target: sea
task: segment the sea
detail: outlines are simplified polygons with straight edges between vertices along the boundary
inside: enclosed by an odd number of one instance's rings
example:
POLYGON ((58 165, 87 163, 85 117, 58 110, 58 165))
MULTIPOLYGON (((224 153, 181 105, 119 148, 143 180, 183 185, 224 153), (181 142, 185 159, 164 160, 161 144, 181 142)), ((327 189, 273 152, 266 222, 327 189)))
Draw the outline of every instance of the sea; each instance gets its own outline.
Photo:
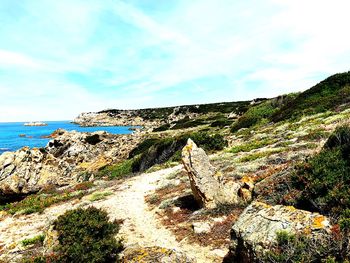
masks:
POLYGON ((24 126, 24 122, 18 122, 0 123, 0 154, 6 151, 14 151, 19 149, 25 146, 29 146, 30 148, 37 147, 45 147, 48 142, 51 138, 43 138, 41 137, 49 135, 56 130, 60 128, 64 129, 69 131, 74 130, 81 132, 86 132, 105 131, 114 134, 128 134, 132 133, 131 127, 119 126, 108 126, 86 127, 81 127, 68 121, 51 121, 45 122, 48 126, 24 126))

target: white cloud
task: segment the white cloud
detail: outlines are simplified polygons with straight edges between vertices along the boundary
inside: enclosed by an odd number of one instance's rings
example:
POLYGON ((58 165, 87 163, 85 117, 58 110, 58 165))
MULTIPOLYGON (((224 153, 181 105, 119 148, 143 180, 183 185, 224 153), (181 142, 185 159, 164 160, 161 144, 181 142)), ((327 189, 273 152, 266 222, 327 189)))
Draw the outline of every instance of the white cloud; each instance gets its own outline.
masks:
POLYGON ((106 108, 137 108, 182 103, 236 100, 258 97, 267 97, 308 88, 328 75, 348 70, 350 56, 347 14, 350 4, 346 0, 322 1, 278 0, 258 1, 207 0, 179 1, 160 15, 137 5, 137 1, 120 1, 69 0, 55 1, 39 0, 35 1, 23 1, 20 5, 9 4, 16 11, 8 12, 0 8, 0 16, 5 18, 5 27, 0 27, 0 96, 6 101, 0 105, 0 120, 24 119, 28 116, 35 119, 72 118, 80 112, 98 110, 106 108), (76 78, 68 78, 67 73, 73 73, 76 78), (3 116, 11 108, 12 115, 3 116), (215 78, 221 84, 215 86, 215 78), (18 6, 22 9, 16 12, 18 6))

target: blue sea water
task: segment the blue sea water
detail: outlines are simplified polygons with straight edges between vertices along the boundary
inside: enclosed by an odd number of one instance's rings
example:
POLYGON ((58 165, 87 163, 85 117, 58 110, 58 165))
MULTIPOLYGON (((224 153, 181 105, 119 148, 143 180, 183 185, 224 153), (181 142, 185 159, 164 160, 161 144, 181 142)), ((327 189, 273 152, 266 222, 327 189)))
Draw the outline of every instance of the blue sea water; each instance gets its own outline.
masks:
POLYGON ((106 131, 113 134, 129 134, 133 132, 129 129, 130 127, 119 126, 103 127, 81 127, 68 121, 52 121, 50 122, 44 122, 48 124, 47 126, 24 126, 22 122, 0 123, 0 154, 6 151, 14 151, 21 148, 25 146, 34 147, 43 147, 47 144, 50 139, 46 138, 41 138, 41 136, 46 136, 51 134, 51 133, 59 128, 62 128, 69 131, 74 130, 82 132, 106 131), (20 137, 19 134, 25 134, 25 137, 20 137))

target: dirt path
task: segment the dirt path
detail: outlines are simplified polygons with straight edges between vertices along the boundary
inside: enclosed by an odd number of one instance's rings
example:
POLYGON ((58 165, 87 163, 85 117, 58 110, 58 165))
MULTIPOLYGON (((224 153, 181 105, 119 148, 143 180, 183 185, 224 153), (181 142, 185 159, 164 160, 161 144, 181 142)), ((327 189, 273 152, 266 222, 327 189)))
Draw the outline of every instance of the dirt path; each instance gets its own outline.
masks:
MULTIPOLYGON (((174 167, 147 174, 143 174, 121 181, 116 181, 108 187, 98 190, 101 191, 109 191, 113 193, 103 200, 91 202, 86 197, 81 200, 74 200, 48 208, 41 214, 36 213, 24 216, 6 216, 0 220, 0 250, 5 248, 6 253, 15 262, 22 252, 23 248, 19 245, 21 240, 38 235, 43 232, 50 223, 67 210, 79 207, 86 207, 92 205, 99 208, 103 208, 108 212, 111 219, 119 219, 124 220, 120 230, 119 234, 124 240, 125 247, 137 245, 146 247, 149 246, 157 246, 177 250, 186 253, 188 256, 196 259, 198 263, 205 262, 221 262, 220 257, 207 247, 202 247, 195 244, 188 244, 184 242, 177 242, 174 235, 160 223, 155 212, 149 210, 144 198, 153 191, 163 184, 166 177, 180 170, 181 166, 174 167)), ((0 253, 0 260, 4 258, 4 254, 0 253)))
POLYGON ((116 219, 125 219, 120 231, 120 235, 124 238, 124 242, 126 246, 138 245, 143 246, 158 246, 178 250, 184 252, 191 257, 196 258, 197 262, 220 262, 217 256, 208 248, 193 244, 179 243, 171 232, 161 225, 154 212, 150 211, 144 200, 145 196, 160 186, 164 178, 168 175, 180 170, 181 166, 171 168, 148 174, 144 174, 130 179, 118 187, 119 189, 115 195, 94 205, 106 209, 109 213, 111 218, 116 219))

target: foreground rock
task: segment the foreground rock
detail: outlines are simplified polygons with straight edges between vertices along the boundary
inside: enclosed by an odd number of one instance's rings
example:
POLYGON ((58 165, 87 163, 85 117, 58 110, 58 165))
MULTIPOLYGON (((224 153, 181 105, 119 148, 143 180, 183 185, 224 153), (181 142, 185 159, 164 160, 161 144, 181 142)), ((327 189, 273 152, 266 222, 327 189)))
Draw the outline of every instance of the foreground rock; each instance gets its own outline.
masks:
POLYGON ((319 214, 280 205, 272 206, 259 202, 254 202, 246 208, 232 227, 231 236, 231 254, 232 262, 264 262, 265 253, 272 248, 277 245, 277 233, 280 231, 286 231, 291 234, 301 234, 310 239, 310 242, 319 243, 330 241, 331 226, 329 220, 325 217, 319 214))
MULTIPOLYGON (((204 150, 200 148, 190 139, 189 139, 186 146, 182 149, 182 161, 185 168, 188 173, 193 194, 197 202, 202 206, 209 208, 213 208, 220 204, 236 204, 243 199, 239 196, 244 192, 241 188, 245 186, 245 182, 231 182, 224 184, 222 179, 222 175, 215 167, 211 165, 210 161, 204 150)), ((249 196, 246 193, 245 196, 249 196)))
POLYGON ((138 247, 136 248, 128 248, 123 252, 124 256, 123 257, 122 262, 129 263, 133 262, 138 263, 136 262, 151 263, 192 263, 196 262, 195 260, 190 258, 183 253, 172 249, 163 248, 159 247, 150 247, 144 248, 138 247))
POLYGON ((26 194, 36 192, 48 185, 55 185, 59 186, 71 184, 78 181, 84 180, 88 180, 92 174, 102 167, 111 163, 126 158, 128 153, 140 140, 139 136, 131 135, 115 135, 104 132, 82 133, 74 131, 68 132, 64 130, 57 130, 54 139, 50 140, 45 148, 38 149, 25 147, 15 152, 6 152, 0 155, 0 195, 26 194))

